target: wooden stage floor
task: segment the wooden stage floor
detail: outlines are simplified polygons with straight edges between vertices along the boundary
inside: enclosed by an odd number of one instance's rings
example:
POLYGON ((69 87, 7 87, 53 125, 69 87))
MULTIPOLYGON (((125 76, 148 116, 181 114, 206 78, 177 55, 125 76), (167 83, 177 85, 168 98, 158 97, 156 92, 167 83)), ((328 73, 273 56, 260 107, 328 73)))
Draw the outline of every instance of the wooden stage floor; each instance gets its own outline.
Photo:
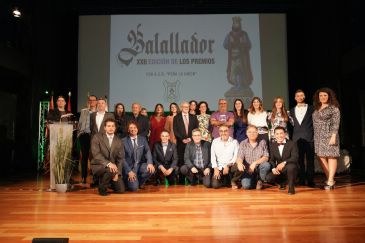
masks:
POLYGON ((96 189, 85 188, 65 193, 47 192, 43 189, 48 188, 48 182, 34 179, 9 181, 0 185, 0 242, 31 242, 32 238, 62 237, 70 238, 70 242, 119 242, 123 241, 168 242, 297 242, 311 243, 316 242, 365 242, 365 180, 353 180, 349 175, 337 178, 338 186, 334 191, 326 191, 304 187, 297 187, 297 195, 289 196, 286 191, 279 191, 276 186, 259 191, 246 191, 227 188, 217 190, 204 188, 200 185, 196 186, 148 186, 136 193, 112 194, 106 197, 99 196, 96 189))

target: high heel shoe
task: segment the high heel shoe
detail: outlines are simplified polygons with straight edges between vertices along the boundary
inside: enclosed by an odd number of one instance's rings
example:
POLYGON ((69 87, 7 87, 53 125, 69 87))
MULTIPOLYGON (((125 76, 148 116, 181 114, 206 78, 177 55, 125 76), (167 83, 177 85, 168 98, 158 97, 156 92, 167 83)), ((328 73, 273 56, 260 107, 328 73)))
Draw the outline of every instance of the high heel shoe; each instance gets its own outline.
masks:
POLYGON ((324 185, 324 190, 334 190, 335 188, 335 181, 332 182, 334 183, 329 183, 328 180, 325 186, 324 185))

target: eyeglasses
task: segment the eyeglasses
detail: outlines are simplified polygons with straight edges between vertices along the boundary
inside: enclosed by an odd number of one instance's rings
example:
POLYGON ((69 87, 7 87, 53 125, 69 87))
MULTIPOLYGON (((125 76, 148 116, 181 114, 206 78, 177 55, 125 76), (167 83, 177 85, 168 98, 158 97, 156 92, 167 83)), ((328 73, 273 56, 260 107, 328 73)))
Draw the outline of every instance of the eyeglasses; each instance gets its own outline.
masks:
POLYGON ((219 130, 219 132, 226 133, 224 132, 228 132, 228 130, 219 130))

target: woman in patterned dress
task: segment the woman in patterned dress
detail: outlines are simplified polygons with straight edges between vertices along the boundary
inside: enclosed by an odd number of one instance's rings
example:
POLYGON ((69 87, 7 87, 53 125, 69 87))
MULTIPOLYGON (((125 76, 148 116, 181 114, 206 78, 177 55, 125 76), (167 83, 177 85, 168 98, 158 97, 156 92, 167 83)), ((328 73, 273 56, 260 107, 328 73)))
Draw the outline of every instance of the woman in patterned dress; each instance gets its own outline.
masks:
POLYGON ((271 125, 270 130, 270 137, 271 141, 275 141, 274 132, 275 128, 279 126, 285 128, 287 136, 286 139, 289 139, 288 134, 287 128, 288 122, 290 122, 291 117, 290 117, 288 112, 286 109, 284 99, 281 97, 276 97, 273 102, 272 111, 268 113, 268 120, 271 125))
POLYGON ((174 116, 180 112, 179 107, 175 102, 171 103, 169 108, 170 112, 169 116, 167 116, 164 129, 168 131, 170 135, 170 139, 172 143, 176 144, 176 138, 173 131, 173 120, 174 116))
POLYGON ((198 113, 197 117, 199 124, 199 129, 201 132, 203 141, 204 140, 210 142, 212 141, 212 138, 210 130, 210 116, 208 113, 210 112, 209 109, 207 102, 203 101, 201 101, 198 105, 198 113))
POLYGON ((340 155, 339 138, 338 132, 340 123, 340 115, 339 104, 334 91, 328 88, 322 88, 317 90, 313 98, 314 104, 313 122, 314 132, 314 140, 315 152, 319 159, 322 168, 326 175, 327 180, 324 189, 330 190, 334 189, 335 182, 334 178, 337 168, 337 159, 340 155))

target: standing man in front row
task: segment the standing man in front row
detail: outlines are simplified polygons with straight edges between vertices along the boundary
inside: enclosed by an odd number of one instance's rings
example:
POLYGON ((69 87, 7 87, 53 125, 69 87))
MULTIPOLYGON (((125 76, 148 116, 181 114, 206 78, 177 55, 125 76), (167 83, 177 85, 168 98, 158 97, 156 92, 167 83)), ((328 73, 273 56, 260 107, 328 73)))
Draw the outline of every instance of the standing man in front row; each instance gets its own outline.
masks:
POLYGON ((93 136, 91 143, 91 154, 92 152, 91 169, 93 174, 98 176, 100 181, 99 186, 99 194, 103 196, 108 195, 107 190, 110 183, 111 183, 113 190, 117 193, 122 193, 125 191, 125 187, 121 177, 122 177, 122 167, 125 162, 124 159, 124 147, 121 139, 114 135, 116 128, 116 124, 115 120, 111 118, 107 118, 104 122, 103 129, 106 131, 103 133, 98 133, 93 136))
MULTIPOLYGON (((186 144, 190 143, 191 142, 192 132, 193 129, 198 128, 199 124, 199 123, 196 116, 191 114, 189 114, 189 103, 185 101, 184 100, 181 104, 181 113, 178 113, 173 119, 173 129, 177 142, 178 162, 178 166, 180 167, 185 164, 184 163, 184 156, 186 144)), ((183 176, 182 175, 179 179, 179 184, 184 184, 183 176)))
POLYGON ((285 128, 279 126, 274 129, 274 134, 276 141, 271 144, 270 149, 270 162, 272 166, 272 171, 267 175, 266 180, 271 183, 278 182, 280 186, 279 185, 279 189, 285 190, 285 180, 287 177, 289 187, 288 194, 292 195, 295 194, 295 182, 298 170, 298 159, 299 159, 297 146, 295 142, 286 139, 286 135, 285 128))
POLYGON ((232 181, 232 189, 237 189, 236 179, 242 178, 241 183, 243 189, 252 189, 256 185, 256 190, 261 190, 263 187, 263 182, 270 170, 271 166, 268 162, 269 157, 269 153, 265 139, 258 141, 258 131, 257 127, 253 125, 248 125, 246 132, 248 138, 242 141, 239 146, 239 150, 238 154, 237 163, 232 169, 235 171, 233 180, 232 181))
POLYGON ((192 185, 196 185, 200 181, 202 180, 204 186, 210 189, 211 185, 211 174, 210 151, 210 144, 208 141, 202 140, 202 135, 200 130, 201 129, 197 128, 192 131, 192 141, 186 145, 184 157, 185 164, 181 168, 181 173, 186 176, 192 185))
POLYGON ((130 121, 127 126, 129 135, 122 140, 124 144, 125 158, 125 167, 123 171, 124 182, 127 186, 128 190, 133 191, 137 191, 139 187, 140 189, 144 189, 144 184, 147 180, 155 171, 154 167, 151 153, 147 139, 143 136, 138 134, 138 124, 134 121, 130 121))
POLYGON ((238 142, 229 135, 229 127, 223 124, 219 128, 219 137, 214 139, 212 143, 211 150, 211 162, 214 173, 212 179, 212 187, 216 189, 222 186, 230 186, 231 180, 233 176, 231 169, 237 159, 238 149, 238 142))
POLYGON ((163 130, 160 135, 161 141, 155 143, 153 153, 153 160, 156 166, 157 172, 157 178, 160 182, 164 179, 168 180, 169 184, 173 185, 177 183, 177 179, 179 168, 177 165, 178 161, 177 149, 175 144, 170 141, 170 136, 169 131, 163 130))

